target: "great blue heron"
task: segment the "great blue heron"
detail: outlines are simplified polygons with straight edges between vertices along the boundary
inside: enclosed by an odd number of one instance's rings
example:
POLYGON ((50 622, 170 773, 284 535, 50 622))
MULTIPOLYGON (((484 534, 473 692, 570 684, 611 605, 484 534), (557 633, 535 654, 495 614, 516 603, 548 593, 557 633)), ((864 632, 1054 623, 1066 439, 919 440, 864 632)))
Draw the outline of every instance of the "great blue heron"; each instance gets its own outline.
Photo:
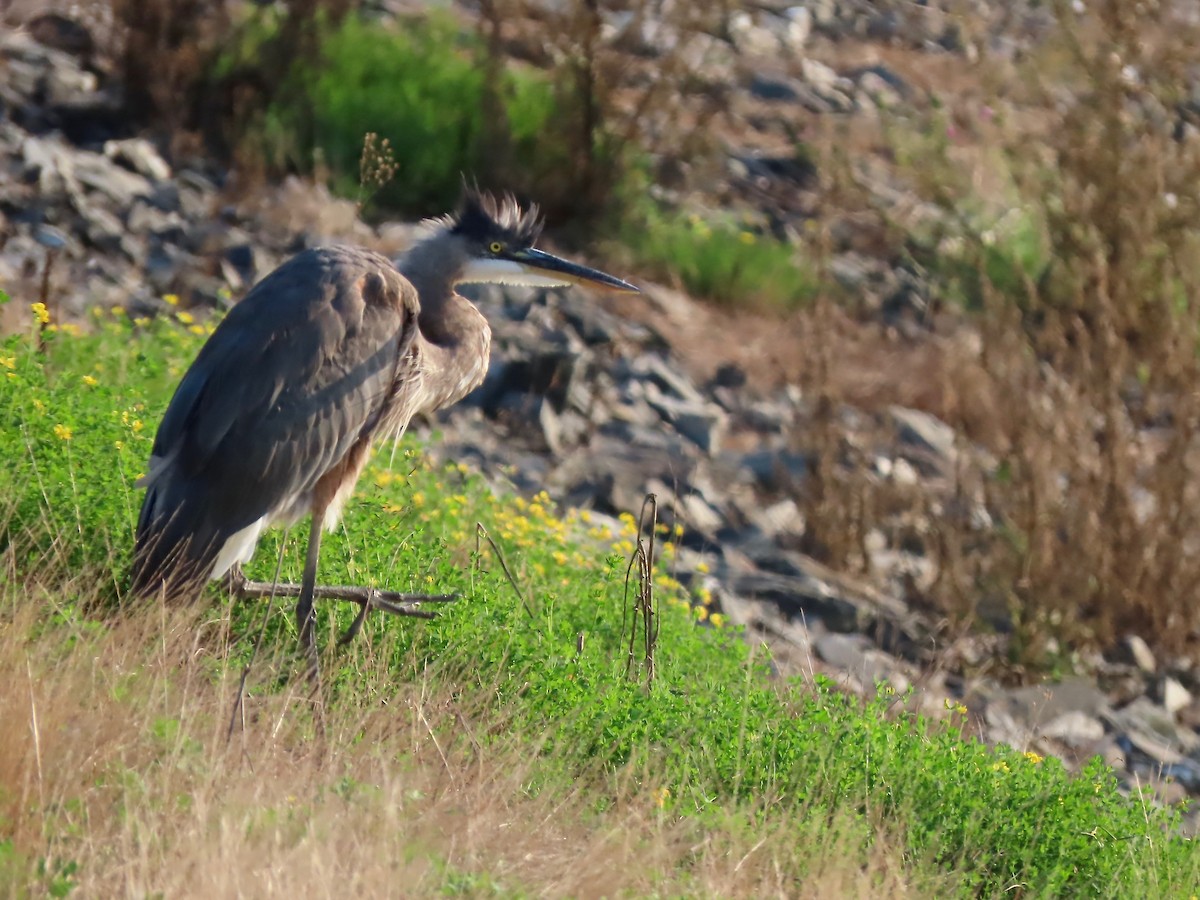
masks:
POLYGON ((304 250, 264 278, 221 321, 178 386, 157 432, 147 473, 138 484, 147 488, 137 527, 132 579, 133 594, 196 597, 206 580, 219 578, 250 559, 263 530, 276 523, 290 524, 311 513, 306 559, 295 612, 302 642, 316 674, 313 601, 318 593, 358 601, 362 608, 345 637, 353 637, 371 607, 402 615, 424 615, 412 601, 421 597, 362 589, 316 588, 321 529, 332 530, 368 458, 374 438, 399 438, 415 414, 440 409, 458 401, 482 382, 488 369, 491 335, 485 316, 455 290, 457 284, 486 282, 537 286, 594 285, 618 291, 638 291, 627 282, 533 248, 542 226, 536 207, 523 211, 512 197, 497 198, 466 188, 457 212, 434 221, 434 230, 395 265, 385 257, 363 249, 332 247, 304 250))

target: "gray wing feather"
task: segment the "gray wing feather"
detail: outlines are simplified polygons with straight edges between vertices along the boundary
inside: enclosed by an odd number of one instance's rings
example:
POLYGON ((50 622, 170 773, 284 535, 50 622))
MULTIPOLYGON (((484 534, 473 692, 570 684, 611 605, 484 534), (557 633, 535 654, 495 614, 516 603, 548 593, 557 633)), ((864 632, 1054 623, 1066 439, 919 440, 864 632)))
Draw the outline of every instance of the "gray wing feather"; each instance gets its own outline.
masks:
POLYGON ((156 435, 138 535, 139 548, 171 519, 197 543, 216 543, 308 491, 377 422, 395 387, 416 333, 416 294, 404 283, 394 303, 365 301, 363 284, 379 285, 382 272, 396 288, 400 278, 386 258, 369 252, 343 248, 319 248, 295 256, 262 281, 222 321, 178 386, 156 435))

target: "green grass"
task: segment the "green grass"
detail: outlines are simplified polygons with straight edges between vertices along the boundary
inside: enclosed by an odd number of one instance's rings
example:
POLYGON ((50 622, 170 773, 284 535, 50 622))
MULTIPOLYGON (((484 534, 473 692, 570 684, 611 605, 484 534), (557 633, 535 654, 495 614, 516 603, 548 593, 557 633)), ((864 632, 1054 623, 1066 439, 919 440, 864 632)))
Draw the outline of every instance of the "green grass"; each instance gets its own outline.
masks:
MULTIPOLYGON (((436 465, 409 439, 389 466, 372 464, 340 528, 323 545, 321 580, 421 591, 460 591, 464 598, 431 623, 369 621, 359 642, 339 652, 331 636, 350 621, 353 610, 319 606, 329 719, 361 723, 334 729, 327 755, 369 759, 368 772, 347 770, 313 793, 300 763, 316 733, 288 744, 297 797, 245 801, 246 840, 262 841, 262 855, 280 854, 349 816, 388 818, 395 803, 426 803, 415 795, 420 759, 517 758, 521 803, 546 802, 562 828, 600 829, 633 806, 646 811, 646 834, 668 834, 682 847, 638 883, 672 895, 716 891, 706 865, 733 872, 742 850, 723 858, 715 849, 771 840, 771 864, 787 893, 798 893, 832 857, 865 872, 872 853, 893 853, 907 881, 946 896, 1186 896, 1200 885, 1198 857, 1191 842, 1171 837, 1178 813, 1122 797, 1099 762, 1073 778, 1054 760, 988 749, 949 728, 901 713, 898 698, 884 695, 866 707, 825 685, 769 681, 765 659, 728 627, 697 627, 697 612, 671 576, 669 547, 656 578, 663 601, 655 683, 625 677, 624 572, 634 536, 630 519, 614 527, 579 512, 559 513, 544 496, 528 500, 497 494, 459 465, 436 465), (476 531, 477 522, 498 542, 526 602, 522 602, 476 531), (443 719, 418 720, 419 698, 442 698, 443 719)), ((0 537, 6 580, 0 623, 0 644, 23 659, 0 659, 13 710, 34 687, 50 693, 54 684, 31 673, 81 670, 84 682, 104 684, 104 698, 126 708, 159 657, 174 657, 152 637, 107 664, 103 641, 126 626, 104 607, 121 596, 140 493, 132 485, 144 467, 153 431, 175 382, 203 339, 204 325, 166 321, 136 324, 104 314, 90 336, 53 333, 45 360, 26 334, 0 342, 0 537)), ((184 815, 223 777, 206 749, 221 744, 222 708, 196 723, 193 697, 220 694, 235 683, 264 610, 262 604, 227 604, 213 588, 217 620, 204 612, 185 660, 164 666, 119 748, 78 787, 64 788, 39 832, 0 846, 0 891, 20 894, 23 883, 66 892, 100 877, 84 836, 102 820, 98 798, 117 791, 125 817, 149 822, 136 839, 152 847, 149 883, 184 841, 162 822, 184 815), (154 785, 169 778, 191 779, 161 796, 154 785)), ((259 742, 305 714, 289 702, 299 664, 279 652, 260 658, 251 693, 250 735, 259 742)), ((449 858, 434 883, 447 893, 508 895, 520 881, 449 858)), ((31 814, 19 783, 0 784, 0 815, 19 825, 31 814)), ((296 635, 289 611, 279 608, 268 624, 266 647, 291 651, 296 635)), ((283 534, 265 539, 247 574, 269 578, 283 534)), ((63 716, 72 744, 104 751, 104 735, 77 732, 86 718, 63 716)), ((284 578, 299 576, 302 547, 296 530, 284 554, 284 578)), ((42 696, 42 722, 51 717, 52 700, 42 696)))
POLYGON ((816 295, 819 279, 798 248, 773 237, 725 220, 708 221, 696 215, 686 216, 638 202, 636 214, 626 213, 619 228, 620 242, 640 268, 654 276, 677 281, 691 296, 707 299, 725 307, 789 310, 803 306, 816 295))
MULTIPOLYGON (((365 134, 372 133, 387 141, 397 167, 395 177, 381 188, 374 199, 381 207, 425 214, 445 212, 457 201, 463 176, 504 177, 503 160, 510 148, 527 176, 566 164, 548 130, 558 111, 554 85, 540 72, 507 67, 489 83, 479 42, 448 15, 433 13, 388 28, 350 15, 339 24, 322 30, 318 63, 294 65, 287 85, 265 112, 250 139, 276 168, 327 171, 336 190, 351 198, 361 195, 360 161, 365 134)), ((255 49, 271 39, 274 27, 269 13, 244 25, 245 42, 216 63, 217 76, 253 61, 255 49)))

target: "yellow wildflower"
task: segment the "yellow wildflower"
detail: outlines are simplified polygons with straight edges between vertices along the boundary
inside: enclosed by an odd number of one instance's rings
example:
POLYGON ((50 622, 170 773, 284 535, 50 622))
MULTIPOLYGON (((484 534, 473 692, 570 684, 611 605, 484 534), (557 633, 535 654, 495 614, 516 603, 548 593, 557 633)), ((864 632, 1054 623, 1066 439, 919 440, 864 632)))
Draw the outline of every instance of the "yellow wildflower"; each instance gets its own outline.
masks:
POLYGON ((755 235, 748 231, 742 231, 739 235, 739 240, 744 244, 749 245, 755 243, 755 235))
POLYGON ((67 426, 60 424, 56 424, 53 428, 54 435, 63 441, 70 441, 72 438, 72 430, 67 426))
POLYGON ((44 402, 37 398, 33 398, 32 402, 35 409, 40 412, 45 412, 47 407, 44 402))
POLYGON ((16 365, 16 356, 10 356, 8 357, 0 357, 0 366, 9 369, 15 369, 16 365))
POLYGON ((110 307, 110 312, 114 317, 118 317, 124 314, 125 311, 123 307, 119 305, 114 305, 110 307))
POLYGON ((46 304, 42 302, 36 302, 31 305, 31 309, 38 322, 44 325, 49 323, 50 319, 50 315, 46 304))
POLYGON ((71 336, 76 337, 80 336, 82 333, 82 329, 77 325, 73 323, 63 323, 60 327, 62 332, 71 336))
POLYGON ((202 336, 208 333, 204 325, 198 324, 193 324, 188 329, 191 333, 202 336))
POLYGON ((1036 765, 1044 761, 1044 756, 1032 751, 1028 751, 1023 754, 1027 760, 1036 765))
POLYGON ((81 380, 85 385, 89 387, 93 387, 97 386, 99 382, 98 379, 93 376, 89 374, 87 375, 83 375, 81 380))
POLYGON ((130 426, 133 432, 136 433, 140 432, 144 427, 142 422, 140 419, 136 419, 131 422, 130 426))
POLYGON ((143 328, 149 325, 151 321, 150 318, 143 316, 138 316, 133 319, 133 324, 138 327, 142 327, 143 328))
POLYGON ((709 620, 714 627, 721 628, 725 626, 726 622, 726 618, 724 614, 718 613, 712 613, 709 618, 709 620))
POLYGON ((167 294, 163 296, 164 302, 171 306, 178 306, 180 301, 178 295, 174 294, 167 294))
POLYGON ((195 320, 194 316, 188 312, 184 311, 181 311, 176 314, 177 319, 183 324, 188 325, 193 324, 195 320))
POLYGON ((663 808, 666 802, 671 796, 671 791, 665 787, 661 787, 654 790, 653 795, 655 805, 659 808, 663 808))
POLYGON ((701 561, 696 564, 696 572, 703 574, 707 573, 711 570, 706 562, 701 561))

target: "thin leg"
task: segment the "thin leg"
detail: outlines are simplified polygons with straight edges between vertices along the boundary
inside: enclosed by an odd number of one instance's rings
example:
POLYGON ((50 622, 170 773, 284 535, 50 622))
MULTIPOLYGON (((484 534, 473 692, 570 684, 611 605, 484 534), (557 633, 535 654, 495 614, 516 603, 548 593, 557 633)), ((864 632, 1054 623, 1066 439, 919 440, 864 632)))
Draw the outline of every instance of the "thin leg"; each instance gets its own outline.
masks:
POLYGON ((313 602, 316 585, 316 579, 321 537, 321 527, 324 516, 324 510, 313 509, 304 570, 295 612, 300 635, 301 642, 305 649, 309 664, 308 675, 315 687, 320 687, 319 660, 315 642, 313 602))
MULTIPOLYGON (((436 611, 422 609, 422 604, 444 604, 460 599, 457 593, 439 594, 406 593, 361 586, 341 585, 316 585, 313 590, 313 599, 329 599, 350 602, 393 615, 426 619, 436 618, 436 611)), ((232 592, 240 597, 253 598, 269 597, 272 592, 278 597, 298 597, 304 585, 291 582, 272 583, 246 580, 242 580, 233 586, 232 592)))

